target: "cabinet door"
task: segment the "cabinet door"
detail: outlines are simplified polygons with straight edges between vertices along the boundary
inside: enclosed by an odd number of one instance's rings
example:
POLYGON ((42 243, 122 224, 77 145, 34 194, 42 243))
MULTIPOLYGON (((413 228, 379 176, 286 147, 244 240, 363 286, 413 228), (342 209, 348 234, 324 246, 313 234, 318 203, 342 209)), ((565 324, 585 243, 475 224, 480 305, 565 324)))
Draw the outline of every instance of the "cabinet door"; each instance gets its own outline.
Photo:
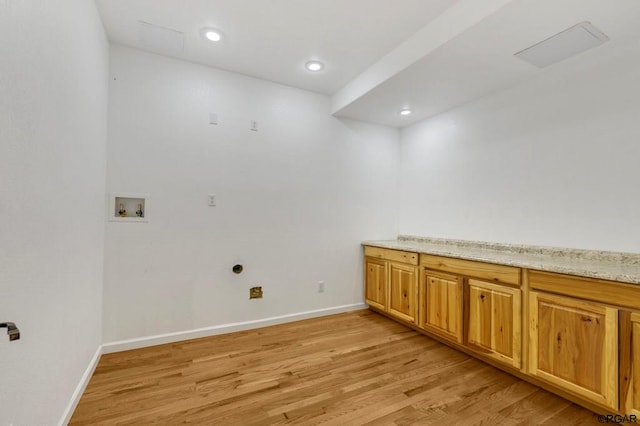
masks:
POLYGON ((618 314, 617 309, 597 303, 532 291, 530 295, 530 357, 530 373, 538 377, 602 405, 618 410, 618 314))
POLYGON ((417 310, 416 305, 418 300, 417 293, 417 271, 416 267, 409 265, 392 262, 389 265, 390 272, 389 301, 389 313, 407 322, 415 323, 417 310))
POLYGON ((386 310, 387 303, 386 268, 386 261, 367 257, 365 259, 365 301, 371 306, 382 310, 386 310))
POLYGON ((476 350, 520 369, 521 349, 521 295, 519 289, 498 285, 470 279, 468 284, 469 292, 469 317, 466 325, 467 333, 467 345, 476 350))
POLYGON ((433 332, 462 344, 462 278, 451 275, 425 270, 423 274, 421 297, 421 315, 420 326, 426 330, 433 332))
POLYGON ((640 313, 632 312, 620 312, 620 385, 621 411, 627 414, 632 414, 640 417, 640 313))

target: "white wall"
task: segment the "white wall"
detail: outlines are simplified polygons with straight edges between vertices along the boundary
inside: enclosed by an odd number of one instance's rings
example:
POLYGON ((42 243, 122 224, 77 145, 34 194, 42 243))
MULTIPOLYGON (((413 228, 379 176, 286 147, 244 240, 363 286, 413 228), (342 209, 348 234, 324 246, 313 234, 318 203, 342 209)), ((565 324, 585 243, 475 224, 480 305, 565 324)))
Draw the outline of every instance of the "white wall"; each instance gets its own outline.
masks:
POLYGON ((21 340, 9 343, 5 329, 0 332, 0 425, 53 425, 61 419, 74 391, 101 342, 101 310, 104 238, 104 200, 106 161, 108 45, 93 1, 77 0, 2 0, 0 4, 0 321, 16 321, 22 333, 21 340))
POLYGON ((401 206, 399 228, 401 233, 451 238, 640 252, 640 201, 638 186, 640 179, 640 85, 638 81, 640 70, 637 42, 632 40, 614 46, 612 42, 588 53, 548 68, 534 81, 480 100, 404 129, 401 135, 401 206))
POLYGON ((372 238, 393 238, 397 234, 395 199, 399 152, 397 130, 355 122, 339 121, 329 115, 329 97, 118 46, 112 46, 107 186, 109 192, 151 193, 148 224, 108 223, 106 237, 104 309, 104 342, 108 342, 252 320, 362 302, 361 240, 372 238), (265 295, 263 300, 248 300, 248 288, 261 284, 265 295), (237 261, 245 265, 245 272, 235 276, 230 270, 237 261), (219 113, 219 126, 208 124, 209 112, 219 113), (207 207, 208 193, 217 195, 218 207, 207 207), (317 281, 326 281, 326 293, 317 294, 317 281), (249 131, 249 120, 258 120, 259 132, 249 131))

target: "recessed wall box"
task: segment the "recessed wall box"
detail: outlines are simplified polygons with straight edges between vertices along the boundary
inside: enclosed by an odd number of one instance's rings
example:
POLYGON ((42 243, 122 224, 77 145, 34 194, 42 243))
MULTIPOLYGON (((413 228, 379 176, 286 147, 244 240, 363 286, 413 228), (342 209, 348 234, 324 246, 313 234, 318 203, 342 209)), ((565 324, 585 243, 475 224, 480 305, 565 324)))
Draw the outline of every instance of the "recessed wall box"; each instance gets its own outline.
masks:
POLYGON ((260 287, 256 287, 250 288, 250 294, 249 298, 252 299, 262 298, 263 296, 263 294, 262 287, 258 286, 260 287))
POLYGON ((109 221, 124 222, 148 222, 149 214, 149 194, 115 193, 110 194, 108 217, 109 221))

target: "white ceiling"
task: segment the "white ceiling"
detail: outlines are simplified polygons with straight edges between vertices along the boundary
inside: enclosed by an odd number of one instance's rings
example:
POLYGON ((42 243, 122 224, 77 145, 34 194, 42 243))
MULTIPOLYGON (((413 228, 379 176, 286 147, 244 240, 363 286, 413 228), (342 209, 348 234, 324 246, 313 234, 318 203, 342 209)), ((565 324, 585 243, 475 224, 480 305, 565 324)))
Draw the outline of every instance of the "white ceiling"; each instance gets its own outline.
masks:
MULTIPOLYGON (((420 59, 386 79, 359 91, 355 96, 334 106, 332 113, 338 116, 378 123, 396 127, 403 127, 459 106, 489 94, 524 82, 544 73, 559 70, 579 60, 585 73, 594 66, 611 50, 622 49, 635 40, 640 58, 640 0, 512 0, 495 12, 424 55, 420 59), (589 21, 610 37, 610 42, 543 69, 531 65, 514 56, 518 52, 583 21, 589 21), (414 112, 409 116, 400 116, 399 111, 404 107, 410 107, 414 112)), ((341 96, 339 91, 333 98, 341 96)))
POLYGON ((574 61, 595 65, 606 52, 637 42, 640 57, 640 0, 96 0, 111 41, 122 44, 316 92, 332 95, 332 115, 402 127, 528 80, 574 61), (605 44, 542 70, 517 58, 513 54, 583 21, 591 22, 611 39, 605 44), (223 42, 216 44, 203 39, 201 31, 205 27, 214 27, 224 32, 223 42), (317 59, 326 63, 326 69, 318 73, 308 73, 303 64, 310 59, 317 59), (147 40, 140 37, 140 21, 175 31, 146 32, 147 40), (415 113, 404 118, 398 114, 403 107, 410 107, 415 113))
POLYGON ((458 0, 96 0, 110 40, 114 42, 291 86, 331 95, 458 0), (160 40, 156 43, 143 43, 139 36, 139 21, 170 29, 184 33, 184 48, 181 52, 170 39, 160 40), (206 27, 213 27, 223 31, 224 39, 219 43, 213 43, 202 37, 201 30, 206 27), (303 66, 310 58, 325 62, 327 68, 316 74, 309 73, 303 66))

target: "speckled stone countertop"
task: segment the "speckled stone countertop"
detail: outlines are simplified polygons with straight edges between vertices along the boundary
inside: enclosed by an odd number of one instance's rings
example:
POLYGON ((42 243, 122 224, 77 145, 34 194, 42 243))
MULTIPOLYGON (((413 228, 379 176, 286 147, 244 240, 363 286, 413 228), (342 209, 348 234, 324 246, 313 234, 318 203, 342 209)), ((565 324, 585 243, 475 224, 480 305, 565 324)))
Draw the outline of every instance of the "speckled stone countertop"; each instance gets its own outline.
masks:
POLYGON ((362 242, 363 245, 457 258, 525 268, 622 282, 634 284, 640 284, 640 253, 629 253, 535 246, 491 243, 483 242, 445 239, 399 235, 397 240, 371 241, 362 242))

